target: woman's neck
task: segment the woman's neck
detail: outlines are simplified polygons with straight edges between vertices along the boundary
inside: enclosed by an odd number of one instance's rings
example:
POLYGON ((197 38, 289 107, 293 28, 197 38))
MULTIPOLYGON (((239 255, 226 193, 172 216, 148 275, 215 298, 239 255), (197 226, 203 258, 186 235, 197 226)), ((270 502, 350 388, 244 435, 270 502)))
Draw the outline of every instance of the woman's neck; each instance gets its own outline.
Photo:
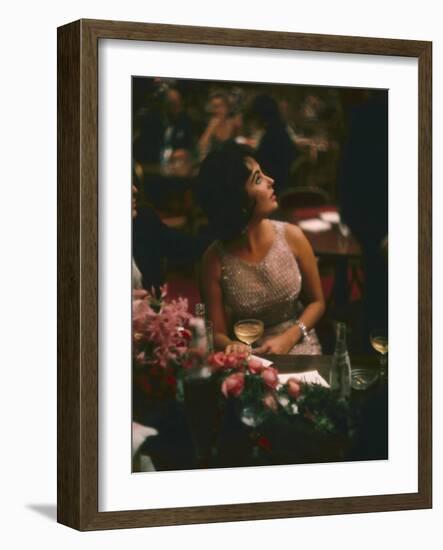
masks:
POLYGON ((260 248, 267 235, 268 223, 269 223, 267 219, 261 219, 259 220, 252 220, 248 225, 245 232, 238 241, 238 245, 245 248, 250 252, 254 252, 256 250, 260 248))

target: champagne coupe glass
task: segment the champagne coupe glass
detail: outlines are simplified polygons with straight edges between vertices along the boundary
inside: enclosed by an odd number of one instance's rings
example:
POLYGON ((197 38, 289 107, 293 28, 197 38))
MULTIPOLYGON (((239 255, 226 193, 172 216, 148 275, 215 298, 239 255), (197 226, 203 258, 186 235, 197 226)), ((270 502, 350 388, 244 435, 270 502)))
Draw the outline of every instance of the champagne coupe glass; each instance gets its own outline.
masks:
POLYGON ((373 329, 370 334, 370 341, 373 348, 381 355, 380 360, 380 378, 386 378, 387 362, 388 344, 388 340, 387 331, 382 329, 373 329))
MULTIPOLYGON (((263 322, 257 319, 243 319, 234 324, 234 332, 237 339, 248 346, 248 359, 250 358, 252 351, 252 344, 262 337, 264 330, 264 326, 263 322)), ((264 418, 263 411, 263 407, 259 407, 256 405, 247 405, 242 410, 240 414, 240 418, 243 423, 250 428, 254 428, 263 422, 264 418)))
POLYGON ((263 334, 264 330, 263 322, 257 319, 245 319, 243 320, 239 320, 234 326, 234 333, 238 340, 244 343, 248 346, 249 350, 249 357, 252 352, 252 344, 261 338, 263 334))

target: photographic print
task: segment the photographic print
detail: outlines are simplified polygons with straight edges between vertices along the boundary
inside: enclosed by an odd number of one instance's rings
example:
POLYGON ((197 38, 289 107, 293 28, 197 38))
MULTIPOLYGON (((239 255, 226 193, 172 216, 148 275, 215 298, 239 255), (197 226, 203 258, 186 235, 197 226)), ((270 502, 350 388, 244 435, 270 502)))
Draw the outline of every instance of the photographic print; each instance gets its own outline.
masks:
POLYGON ((139 472, 373 460, 388 460, 388 89, 376 89, 183 79, 132 76, 132 234, 133 472, 139 472))
POLYGON ((432 42, 93 20, 79 20, 58 28, 58 522, 82 530, 139 527, 427 508, 432 507, 432 294, 431 290, 432 240, 432 42))

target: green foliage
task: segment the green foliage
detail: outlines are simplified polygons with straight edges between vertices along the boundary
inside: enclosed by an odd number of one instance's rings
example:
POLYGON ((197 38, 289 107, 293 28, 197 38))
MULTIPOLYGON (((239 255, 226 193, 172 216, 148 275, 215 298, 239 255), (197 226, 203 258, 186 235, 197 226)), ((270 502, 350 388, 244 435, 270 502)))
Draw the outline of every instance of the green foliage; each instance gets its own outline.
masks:
POLYGON ((340 397, 338 393, 318 384, 302 384, 302 391, 300 396, 297 400, 297 405, 299 409, 299 413, 312 422, 317 430, 323 433, 341 433, 346 436, 352 428, 352 413, 349 401, 340 397))
POLYGON ((242 401, 246 403, 251 402, 261 402, 267 391, 266 387, 261 376, 252 374, 246 371, 245 374, 245 383, 244 390, 240 397, 242 401))

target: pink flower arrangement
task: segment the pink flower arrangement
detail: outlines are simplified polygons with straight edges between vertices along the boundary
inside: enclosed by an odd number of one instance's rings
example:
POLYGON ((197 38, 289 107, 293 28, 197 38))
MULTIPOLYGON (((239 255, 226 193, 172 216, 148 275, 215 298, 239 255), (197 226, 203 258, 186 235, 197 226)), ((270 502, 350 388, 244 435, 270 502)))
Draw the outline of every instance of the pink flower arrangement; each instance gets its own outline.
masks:
POLYGON ((302 385, 297 382, 295 378, 290 378, 286 384, 280 384, 277 369, 271 366, 266 367, 260 358, 253 357, 249 359, 245 354, 215 352, 208 357, 208 361, 216 375, 220 377, 221 381, 220 385, 221 391, 225 398, 236 398, 241 400, 244 407, 252 407, 257 410, 261 410, 263 415, 274 414, 284 410, 290 414, 294 414, 294 406, 302 393, 302 385))
MULTIPOLYGON (((134 382, 143 393, 150 398, 175 395, 178 390, 177 378, 183 375, 183 369, 193 368, 201 364, 204 354, 200 349, 191 349, 190 345, 196 321, 188 311, 187 299, 167 300, 167 286, 161 288, 159 297, 154 291, 135 290, 133 294, 133 342, 134 382)), ((289 379, 285 385, 279 384, 278 372, 273 366, 265 367, 260 358, 248 358, 246 353, 236 353, 226 354, 220 351, 210 354, 207 358, 207 363, 212 369, 214 375, 220 378, 220 387, 222 396, 241 399, 245 405, 251 404, 260 408, 267 413, 277 413, 280 407, 285 407, 299 398, 302 392, 301 387, 295 379, 289 379)))
POLYGON ((148 397, 161 397, 175 395, 176 385, 177 368, 185 364, 192 334, 188 327, 192 319, 191 315, 188 311, 188 303, 186 299, 181 298, 167 302, 167 289, 166 285, 160 289, 160 297, 153 291, 149 292, 142 289, 133 291, 132 311, 133 315, 133 345, 134 381, 138 388, 148 397))
POLYGON ((142 290, 134 290, 133 303, 133 341, 134 359, 137 365, 150 364, 155 364, 165 367, 172 362, 179 363, 188 350, 191 337, 191 332, 186 328, 192 318, 188 310, 188 303, 186 299, 182 298, 168 302, 165 299, 167 295, 167 286, 161 288, 161 300, 157 299, 155 294, 142 290))

